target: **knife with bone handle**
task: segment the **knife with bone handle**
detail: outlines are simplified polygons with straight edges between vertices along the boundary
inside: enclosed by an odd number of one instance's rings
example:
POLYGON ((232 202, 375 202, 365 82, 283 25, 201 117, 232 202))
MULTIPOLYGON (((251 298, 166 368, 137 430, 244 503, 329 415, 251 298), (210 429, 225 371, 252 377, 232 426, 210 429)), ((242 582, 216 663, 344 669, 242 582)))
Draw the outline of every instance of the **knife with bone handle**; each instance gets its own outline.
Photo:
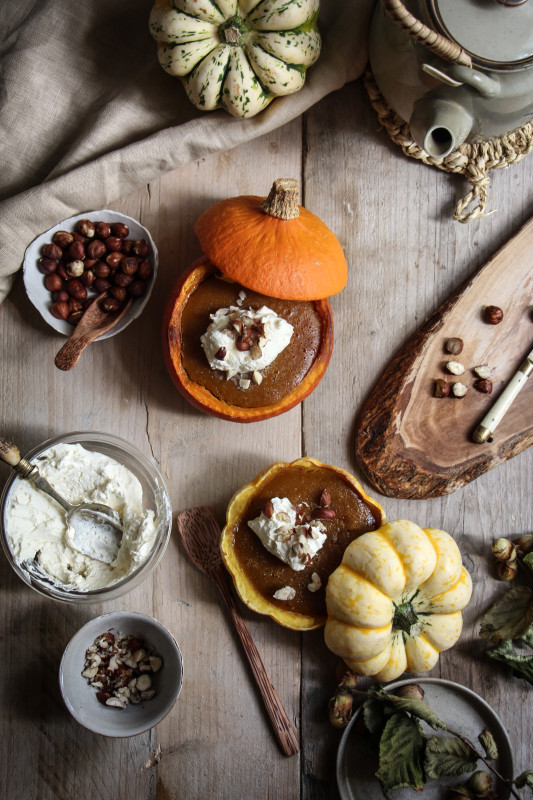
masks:
POLYGON ((492 441, 494 432, 512 403, 522 388, 533 371, 533 350, 531 350, 496 401, 475 430, 473 434, 473 440, 480 444, 492 441))

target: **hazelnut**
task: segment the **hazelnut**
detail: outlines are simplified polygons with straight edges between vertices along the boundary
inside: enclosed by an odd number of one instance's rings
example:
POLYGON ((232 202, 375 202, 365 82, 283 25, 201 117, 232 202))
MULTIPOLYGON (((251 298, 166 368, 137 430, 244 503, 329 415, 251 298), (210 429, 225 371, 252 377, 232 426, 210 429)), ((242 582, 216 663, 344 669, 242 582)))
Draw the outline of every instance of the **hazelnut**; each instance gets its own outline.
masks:
POLYGON ((121 272, 116 272, 114 276, 114 281, 117 286, 125 288, 129 286, 132 282, 132 277, 121 272))
POLYGON ((97 239, 90 242, 87 246, 87 255, 92 259, 100 259, 106 252, 106 248, 105 243, 97 239))
POLYGON ((335 519, 336 513, 333 509, 329 508, 320 508, 313 511, 310 518, 315 519, 330 520, 335 519))
POLYGON ((81 281, 77 278, 71 278, 67 281, 66 288, 72 298, 79 301, 84 301, 87 297, 87 290, 81 281))
POLYGON ((144 259, 139 265, 137 270, 137 274, 138 278, 146 282, 149 281, 152 276, 153 272, 153 268, 151 262, 144 259))
POLYGON ((61 258, 63 253, 61 248, 56 244, 50 243, 43 245, 42 250, 41 251, 44 257, 57 260, 61 258))
POLYGON ((130 239, 124 239, 122 245, 122 251, 124 254, 129 255, 133 250, 133 246, 134 242, 130 239))
POLYGON ((101 307, 104 312, 108 313, 112 313, 117 312, 120 308, 120 302, 116 298, 112 297, 108 297, 103 299, 101 303, 101 307))
POLYGON ((43 274, 48 275, 56 271, 58 265, 57 261, 49 258, 44 257, 39 259, 39 269, 43 274))
POLYGON ((91 220, 87 219, 79 220, 76 226, 76 230, 83 236, 89 238, 93 238, 95 234, 95 227, 91 220))
POLYGON ((474 388, 478 391, 482 393, 489 394, 492 392, 493 386, 492 382, 490 380, 482 378, 478 378, 473 384, 474 388))
POLYGON ((114 270, 120 265, 124 257, 123 253, 115 251, 111 251, 106 257, 106 262, 111 269, 114 270))
POLYGON ((69 309, 71 313, 74 312, 81 311, 82 309, 82 303, 75 299, 71 297, 68 301, 69 309))
POLYGON ((70 296, 66 290, 62 289, 61 290, 52 292, 52 302, 58 302, 60 301, 65 302, 69 302, 70 296))
POLYGON ((56 273, 52 273, 46 277, 44 282, 45 286, 48 291, 53 292, 61 290, 63 286, 63 282, 60 276, 56 273))
POLYGON ((59 301, 52 304, 50 308, 50 311, 53 316, 59 319, 67 319, 70 312, 69 310, 68 303, 59 301))
POLYGON ((460 398, 464 397, 468 390, 467 386, 460 382, 457 382, 452 385, 452 392, 455 397, 460 398))
POLYGON ((85 269, 83 273, 80 277, 81 281, 86 288, 91 288, 94 282, 95 278, 94 273, 92 269, 85 269))
POLYGON ((112 224, 111 229, 112 235, 119 238, 124 239, 129 235, 129 229, 127 225, 121 222, 117 222, 112 224))
POLYGON ((81 243, 85 245, 88 241, 88 237, 87 237, 83 235, 79 232, 78 231, 74 231, 72 235, 73 235, 73 241, 81 243))
POLYGON ((486 323, 495 325, 500 323, 503 318, 503 313, 502 309, 494 305, 490 305, 485 307, 483 315, 483 318, 486 323))
POLYGON ((138 259, 133 256, 129 256, 123 258, 120 263, 120 268, 123 273, 127 275, 133 275, 137 272, 138 266, 138 259))
POLYGON ((114 236, 110 236, 105 239, 105 245, 108 250, 113 252, 121 250, 122 244, 122 239, 118 237, 114 236))
POLYGON ((453 337, 446 340, 445 345, 445 351, 452 355, 457 355, 461 353, 463 349, 463 340, 457 337, 453 337))
POLYGON ((463 374, 465 371, 464 365, 457 361, 449 361, 446 365, 446 369, 451 373, 458 376, 463 374))
POLYGON ((68 280, 69 277, 66 271, 65 265, 61 263, 57 265, 57 272, 64 281, 68 280))
POLYGON ((75 241, 69 246, 67 253, 74 260, 83 260, 86 254, 85 247, 81 242, 75 241))
POLYGON ((440 398, 449 396, 451 390, 450 386, 447 382, 442 379, 436 379, 434 386, 434 396, 440 398))
POLYGON ((52 241, 61 248, 64 249, 66 248, 73 242, 74 238, 72 234, 66 231, 57 231, 52 238, 52 241))
POLYGON ((486 365, 485 364, 474 367, 473 371, 479 378, 488 379, 491 377, 491 369, 486 365))
POLYGON ((111 228, 110 224, 104 221, 98 221, 95 226, 96 235, 102 239, 105 239, 111 235, 111 228))
POLYGON ((110 289, 111 288, 111 284, 109 280, 105 278, 96 278, 94 282, 93 286, 97 293, 99 294, 110 289))
POLYGON ((79 277, 83 274, 85 267, 83 261, 79 260, 75 260, 68 263, 65 268, 68 275, 75 278, 79 277))
POLYGON ((74 326, 77 325, 77 324, 83 315, 83 310, 79 310, 72 312, 68 315, 67 320, 68 323, 74 326))
POLYGON ((118 300, 121 304, 125 302, 127 298, 127 292, 125 288, 116 285, 111 287, 110 292, 111 295, 118 300))
POLYGON ((93 267, 93 272, 96 278, 107 278, 111 271, 109 266, 105 263, 101 261, 97 261, 93 267))
POLYGON ((141 239, 134 242, 133 247, 133 253, 138 256, 144 258, 149 255, 149 246, 145 239, 141 239))

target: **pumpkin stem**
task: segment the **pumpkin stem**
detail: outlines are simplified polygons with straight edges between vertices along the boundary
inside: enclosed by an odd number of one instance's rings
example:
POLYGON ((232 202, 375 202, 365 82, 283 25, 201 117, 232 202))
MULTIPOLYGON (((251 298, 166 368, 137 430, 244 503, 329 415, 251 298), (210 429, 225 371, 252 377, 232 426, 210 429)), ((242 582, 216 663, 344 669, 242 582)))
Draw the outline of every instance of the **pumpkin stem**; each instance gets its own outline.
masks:
POLYGON ((299 185, 297 179, 287 178, 275 180, 268 196, 261 204, 261 208, 269 215, 284 220, 289 220, 298 217, 300 212, 298 203, 299 185))
POLYGON ((242 45, 247 34, 248 30, 243 20, 236 14, 220 26, 219 33, 223 41, 231 45, 242 45))
POLYGON ((411 603, 406 602, 396 608, 393 620, 393 628, 401 630, 411 636, 416 636, 420 631, 420 623, 411 603))

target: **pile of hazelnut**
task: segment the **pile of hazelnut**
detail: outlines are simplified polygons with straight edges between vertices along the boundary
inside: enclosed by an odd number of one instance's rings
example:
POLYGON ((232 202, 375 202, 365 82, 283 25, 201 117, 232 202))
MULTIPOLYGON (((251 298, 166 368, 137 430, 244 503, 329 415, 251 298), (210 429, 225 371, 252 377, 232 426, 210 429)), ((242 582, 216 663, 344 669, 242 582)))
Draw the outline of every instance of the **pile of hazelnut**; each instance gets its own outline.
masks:
POLYGON ((153 265, 149 259, 150 247, 145 239, 136 240, 128 239, 129 227, 121 222, 92 221, 88 219, 80 219, 72 232, 61 230, 53 234, 52 241, 42 247, 39 269, 45 276, 44 283, 51 295, 50 313, 55 317, 76 325, 87 307, 98 294, 108 292, 101 302, 101 309, 109 314, 119 311, 129 299, 142 297, 153 274, 153 265))

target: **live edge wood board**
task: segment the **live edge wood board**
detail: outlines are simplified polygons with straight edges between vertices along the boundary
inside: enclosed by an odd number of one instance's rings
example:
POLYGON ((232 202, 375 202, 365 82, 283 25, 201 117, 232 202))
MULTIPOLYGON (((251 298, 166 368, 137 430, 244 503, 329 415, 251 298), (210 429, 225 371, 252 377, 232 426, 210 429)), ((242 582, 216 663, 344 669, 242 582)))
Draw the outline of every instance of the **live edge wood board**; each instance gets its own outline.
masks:
POLYGON ((532 219, 473 276, 461 286, 437 309, 396 354, 364 403, 355 425, 355 449, 358 462, 372 484, 386 496, 417 499, 436 497, 455 491, 533 444, 533 380, 528 381, 497 428, 492 443, 478 444, 471 439, 473 431, 533 347, 533 223, 532 219), (437 378, 461 382, 469 387, 465 397, 434 397, 434 385, 437 378), (483 395, 474 388, 474 367, 487 363, 492 370, 493 392, 483 395), (490 325, 483 321, 483 310, 488 305, 497 305, 505 314, 500 324, 490 325), (464 349, 458 357, 447 354, 444 347, 446 340, 452 337, 462 338, 464 349), (445 369, 449 360, 459 360, 465 367, 465 374, 457 378, 445 369))

